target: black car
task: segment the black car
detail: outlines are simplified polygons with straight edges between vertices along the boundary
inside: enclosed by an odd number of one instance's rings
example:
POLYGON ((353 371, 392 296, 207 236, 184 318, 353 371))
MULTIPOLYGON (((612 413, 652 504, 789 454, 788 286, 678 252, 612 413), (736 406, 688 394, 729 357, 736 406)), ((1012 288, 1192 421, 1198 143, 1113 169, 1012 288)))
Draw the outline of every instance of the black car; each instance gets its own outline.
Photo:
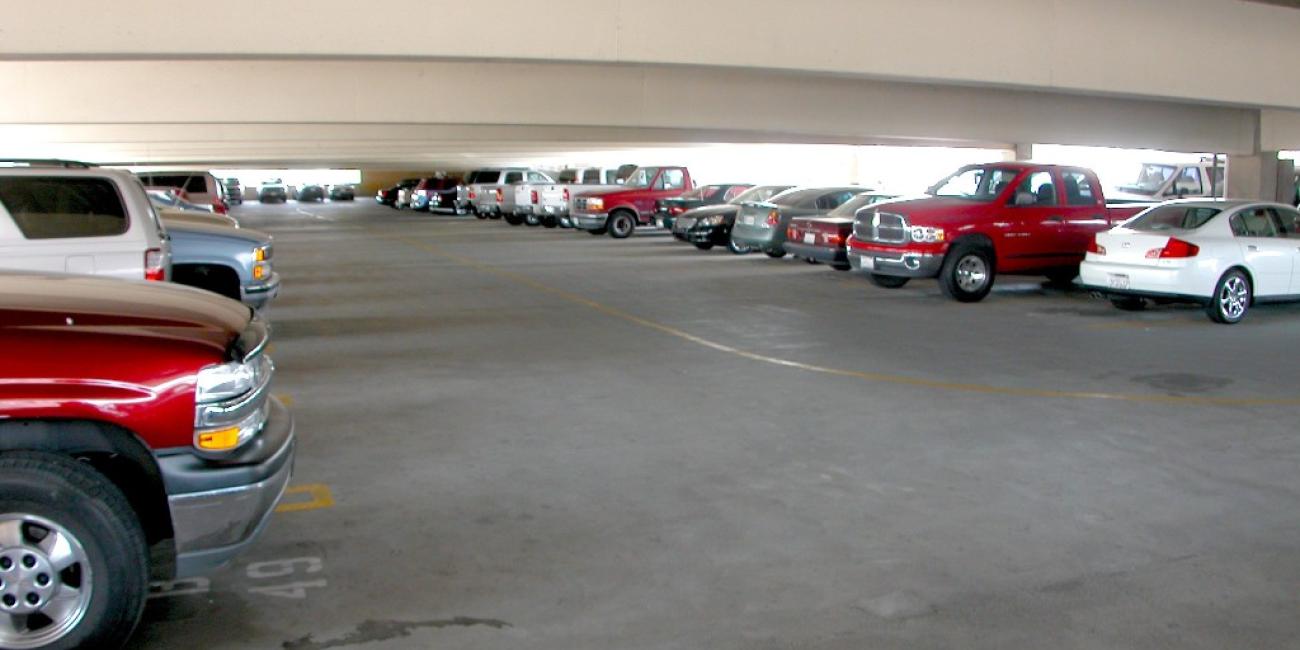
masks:
POLYGON ((382 205, 387 205, 391 207, 396 207, 402 190, 409 190, 418 185, 421 180, 420 178, 408 178, 401 181, 397 184, 388 188, 379 190, 376 195, 376 202, 382 205))
POLYGON ((332 185, 329 191, 329 199, 332 201, 353 201, 355 198, 355 188, 350 185, 332 185))
POLYGON ((791 188, 792 186, 769 185, 753 187, 723 204, 705 206, 686 211, 675 218, 672 228, 672 234, 676 239, 691 243, 702 250, 712 249, 714 245, 728 246, 734 253, 741 254, 745 252, 731 247, 731 231, 738 213, 742 205, 748 202, 757 203, 766 201, 772 197, 791 188))
POLYGON ((243 198, 243 191, 240 182, 237 178, 227 178, 223 180, 226 193, 226 199, 229 204, 242 204, 243 198))
POLYGON ((692 209, 709 205, 719 205, 730 201, 740 194, 752 188, 754 184, 713 184, 699 187, 678 197, 662 199, 656 202, 656 219, 659 223, 660 227, 671 230, 675 219, 682 214, 692 209))
POLYGON ((309 184, 301 187, 298 191, 298 202, 311 202, 324 201, 326 196, 325 189, 319 185, 309 184))

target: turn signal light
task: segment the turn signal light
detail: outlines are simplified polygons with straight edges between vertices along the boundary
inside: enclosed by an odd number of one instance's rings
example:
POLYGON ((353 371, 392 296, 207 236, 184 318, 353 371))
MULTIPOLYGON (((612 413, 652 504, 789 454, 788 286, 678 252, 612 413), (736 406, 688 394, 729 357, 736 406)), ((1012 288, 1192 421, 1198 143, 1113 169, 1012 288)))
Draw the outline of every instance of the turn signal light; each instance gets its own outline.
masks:
POLYGON ((562 197, 563 195, 563 200, 567 203, 570 199, 570 193, 568 189, 564 187, 562 197))
POLYGON ((477 193, 472 190, 468 192, 468 197, 471 201, 477 198, 477 193))
POLYGON ((1149 250, 1145 257, 1149 259, 1167 259, 1188 258, 1197 256, 1199 252, 1199 247, 1189 242, 1174 238, 1170 238, 1163 248, 1153 249, 1149 250))
POLYGON ((1105 247, 1099 244, 1094 236, 1093 240, 1091 240, 1087 248, 1087 252, 1102 256, 1106 255, 1106 251, 1105 247))
POLYGON ((792 227, 787 229, 787 233, 786 235, 788 240, 794 240, 798 239, 798 230, 792 227))
POLYGON ((153 248, 146 251, 144 257, 144 278, 148 281, 166 281, 166 270, 163 264, 163 254, 161 249, 153 248))
POLYGON ((495 190, 496 200, 499 204, 503 202, 503 189, 499 188, 495 190))
POLYGON ((539 203, 539 193, 535 190, 531 190, 531 203, 535 205, 539 203))
POLYGON ((775 226, 779 224, 780 219, 780 215, 779 211, 774 209, 769 212, 766 221, 767 225, 771 226, 775 226))
POLYGON ((212 451, 222 451, 232 449, 239 444, 239 436, 240 430, 237 426, 231 428, 199 433, 197 439, 197 446, 202 449, 212 451))
POLYGON ((837 246, 843 244, 844 240, 843 236, 839 234, 828 234, 824 236, 827 243, 833 245, 837 246))

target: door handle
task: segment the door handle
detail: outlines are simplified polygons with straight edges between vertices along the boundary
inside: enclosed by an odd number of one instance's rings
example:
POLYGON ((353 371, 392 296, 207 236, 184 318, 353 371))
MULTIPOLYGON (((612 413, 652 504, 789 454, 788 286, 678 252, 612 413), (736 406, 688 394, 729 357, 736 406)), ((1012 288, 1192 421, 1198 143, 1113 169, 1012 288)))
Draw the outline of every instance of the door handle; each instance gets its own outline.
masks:
POLYGON ((1258 251, 1258 247, 1254 245, 1247 245, 1247 250, 1252 252, 1256 252, 1258 251))

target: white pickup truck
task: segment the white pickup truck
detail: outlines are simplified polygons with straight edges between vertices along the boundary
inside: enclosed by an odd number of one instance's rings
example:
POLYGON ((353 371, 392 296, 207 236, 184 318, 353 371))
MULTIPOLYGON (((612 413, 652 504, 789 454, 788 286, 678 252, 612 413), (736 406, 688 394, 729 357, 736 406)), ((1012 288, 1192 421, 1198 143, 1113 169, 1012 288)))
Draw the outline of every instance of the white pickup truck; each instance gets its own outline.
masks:
POLYGON ((1171 199, 1201 197, 1221 197, 1225 195, 1225 168, 1221 165, 1216 167, 1211 159, 1198 162, 1186 163, 1143 163, 1134 181, 1117 186, 1113 191, 1107 191, 1107 198, 1112 202, 1157 202, 1171 199))
POLYGON ((171 275, 171 246, 166 232, 140 180, 130 172, 65 161, 11 161, 24 166, 0 167, 0 269, 8 270, 89 274, 132 280, 167 281, 171 275))
POLYGON ((502 208, 505 198, 505 188, 512 184, 524 182, 530 172, 537 173, 537 171, 524 168, 487 168, 472 171, 466 179, 467 202, 478 218, 501 218, 505 213, 502 208))
POLYGON ((536 211, 540 216, 541 224, 549 228, 557 225, 567 228, 572 227, 569 218, 573 200, 584 193, 618 188, 638 166, 627 164, 615 168, 587 167, 566 169, 560 172, 555 183, 542 186, 539 191, 539 205, 536 211))
POLYGON ((555 179, 547 173, 528 169, 524 174, 524 180, 506 185, 502 188, 500 209, 504 219, 511 225, 518 225, 526 223, 530 226, 537 226, 541 223, 539 207, 541 187, 554 183, 555 179))

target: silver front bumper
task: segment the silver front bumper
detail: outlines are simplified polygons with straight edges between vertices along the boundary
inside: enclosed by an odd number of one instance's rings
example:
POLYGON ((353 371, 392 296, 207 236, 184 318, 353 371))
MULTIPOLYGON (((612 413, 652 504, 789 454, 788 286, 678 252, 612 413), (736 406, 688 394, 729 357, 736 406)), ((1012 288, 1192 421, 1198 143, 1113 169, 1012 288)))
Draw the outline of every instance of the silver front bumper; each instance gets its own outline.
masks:
POLYGON ((570 221, 575 228, 586 230, 598 230, 605 227, 608 220, 608 214, 604 213, 584 213, 574 212, 570 214, 570 221))
POLYGON ((159 459, 168 488, 176 556, 176 579, 208 573, 227 563, 255 541, 267 524, 290 481, 293 470, 296 443, 292 414, 278 400, 271 398, 271 414, 261 434, 262 442, 278 444, 260 463, 228 467, 203 465, 201 461, 184 455, 159 459), (200 491, 173 493, 172 483, 208 486, 200 491))

